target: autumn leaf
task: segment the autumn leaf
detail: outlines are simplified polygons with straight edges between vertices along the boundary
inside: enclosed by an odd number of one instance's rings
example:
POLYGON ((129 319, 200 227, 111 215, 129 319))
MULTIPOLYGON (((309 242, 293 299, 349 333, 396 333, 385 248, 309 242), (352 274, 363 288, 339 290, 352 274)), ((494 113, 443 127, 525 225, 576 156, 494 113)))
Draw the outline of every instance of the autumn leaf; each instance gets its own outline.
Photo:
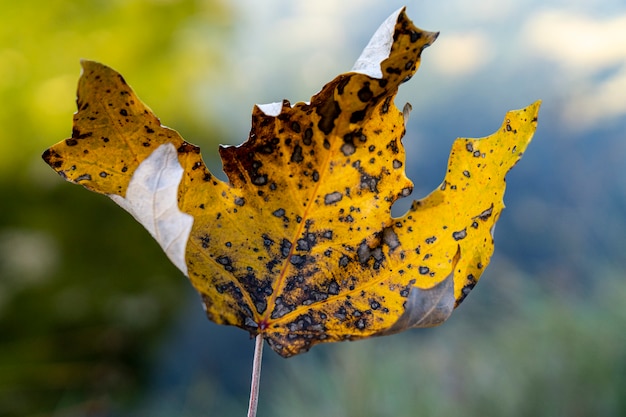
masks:
POLYGON ((402 331, 409 328, 434 326, 444 322, 479 280, 493 253, 493 228, 503 208, 506 173, 522 156, 535 131, 539 102, 524 109, 507 113, 501 127, 491 136, 480 139, 457 139, 452 146, 446 177, 439 187, 398 219, 391 216, 391 205, 399 198, 408 196, 414 186, 405 173, 406 156, 401 140, 405 132, 405 116, 393 103, 400 84, 410 79, 419 66, 421 53, 438 35, 416 28, 401 9, 384 22, 350 72, 337 76, 307 103, 276 103, 253 107, 251 135, 243 145, 219 148, 228 182, 218 180, 204 165, 199 148, 184 141, 177 132, 163 126, 116 71, 93 61, 83 61, 72 136, 44 152, 43 159, 65 179, 112 198, 147 228, 176 266, 188 277, 201 296, 208 317, 216 323, 234 325, 264 338, 282 357, 302 353, 317 343, 359 339, 402 331))

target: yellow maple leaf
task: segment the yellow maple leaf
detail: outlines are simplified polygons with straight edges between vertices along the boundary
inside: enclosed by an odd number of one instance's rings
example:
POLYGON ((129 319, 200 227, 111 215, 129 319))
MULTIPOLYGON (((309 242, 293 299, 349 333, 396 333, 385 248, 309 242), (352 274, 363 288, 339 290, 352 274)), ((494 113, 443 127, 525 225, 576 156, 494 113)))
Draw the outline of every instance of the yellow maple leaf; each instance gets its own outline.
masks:
POLYGON ((503 208, 504 176, 520 158, 535 131, 539 103, 507 114, 501 128, 491 136, 480 139, 457 139, 453 146, 446 176, 439 188, 413 206, 402 218, 391 218, 391 205, 399 198, 410 195, 413 185, 405 174, 405 154, 401 141, 405 131, 405 116, 393 103, 399 86, 416 72, 422 52, 438 35, 416 28, 401 9, 384 22, 351 70, 328 83, 310 102, 291 105, 288 101, 253 107, 251 137, 241 146, 219 148, 228 184, 214 177, 203 163, 199 149, 159 122, 117 72, 101 64, 83 60, 72 136, 44 152, 43 158, 64 178, 111 197, 147 228, 177 267, 188 277, 202 297, 207 316, 216 323, 239 326, 254 335, 261 334, 279 355, 290 356, 307 350, 316 343, 358 339, 443 323, 476 283, 493 253, 492 230, 503 208))

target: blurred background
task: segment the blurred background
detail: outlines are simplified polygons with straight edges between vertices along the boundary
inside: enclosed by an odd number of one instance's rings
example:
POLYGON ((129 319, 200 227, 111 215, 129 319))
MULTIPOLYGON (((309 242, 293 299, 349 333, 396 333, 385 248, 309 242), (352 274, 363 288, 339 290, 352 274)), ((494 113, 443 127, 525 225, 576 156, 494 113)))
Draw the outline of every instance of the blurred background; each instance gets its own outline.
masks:
MULTIPOLYGON (((220 172, 217 144, 238 144, 247 138, 253 104, 282 100, 305 101, 339 73, 348 71, 379 24, 404 3, 399 1, 187 0, 57 0, 13 2, 2 0, 0 16, 0 416, 182 416, 245 415, 253 345, 245 331, 214 325, 206 320, 197 295, 139 224, 106 198, 62 181, 39 157, 44 149, 70 135, 80 57, 98 60, 118 70, 163 121, 202 148, 205 160, 214 172, 220 172)), ((506 111, 543 99, 536 136, 521 162, 508 176, 507 207, 497 226, 495 256, 475 290, 444 326, 359 342, 325 345, 287 361, 265 350, 259 416, 626 416, 626 218, 626 4, 621 0, 584 1, 580 0, 452 0, 445 2, 412 1, 407 4, 409 16, 423 29, 442 31, 436 43, 424 52, 421 69, 401 90, 396 104, 412 103, 413 108, 405 139, 408 173, 416 185, 412 199, 423 197, 443 180, 450 145, 457 136, 482 137, 497 130, 506 111)), ((393 208, 398 216, 408 207, 409 200, 393 208)))

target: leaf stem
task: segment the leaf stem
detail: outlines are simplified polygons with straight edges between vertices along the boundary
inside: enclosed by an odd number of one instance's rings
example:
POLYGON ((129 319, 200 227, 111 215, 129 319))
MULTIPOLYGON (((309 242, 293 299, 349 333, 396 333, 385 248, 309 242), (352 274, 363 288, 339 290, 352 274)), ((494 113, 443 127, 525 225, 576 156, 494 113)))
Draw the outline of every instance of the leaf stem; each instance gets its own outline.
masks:
POLYGON ((255 343, 255 347, 251 383, 249 405, 247 417, 256 417, 259 397, 259 390, 261 370, 263 343, 264 339, 261 333, 256 335, 255 343))

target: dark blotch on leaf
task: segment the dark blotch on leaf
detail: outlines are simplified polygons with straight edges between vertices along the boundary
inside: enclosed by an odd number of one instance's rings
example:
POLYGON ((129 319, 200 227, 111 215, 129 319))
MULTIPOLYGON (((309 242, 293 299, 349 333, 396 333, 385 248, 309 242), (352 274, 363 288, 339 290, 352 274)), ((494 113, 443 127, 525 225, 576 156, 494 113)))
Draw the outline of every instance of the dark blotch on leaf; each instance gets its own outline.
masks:
POLYGON ((373 93, 370 88, 370 84, 369 82, 365 82, 362 88, 358 91, 357 95, 360 101, 365 102, 366 102, 370 101, 373 97, 373 93))
POLYGON ((328 288, 328 294, 333 295, 338 295, 339 293, 339 286, 336 280, 334 279, 329 283, 328 288))
POLYGON ((308 146, 309 145, 311 145, 312 141, 313 133, 312 129, 310 127, 306 129, 303 136, 303 143, 308 146))
POLYGON ((389 149, 395 154, 399 153, 399 151, 398 144, 396 139, 392 139, 387 145, 387 149, 389 149))
POLYGON ((292 246, 292 244, 289 240, 285 239, 283 239, 281 243, 281 254, 284 258, 288 257, 292 246))
POLYGON ((298 239, 296 249, 300 251, 308 251, 310 250, 312 245, 311 244, 307 239, 298 239))
POLYGON ((306 263, 307 259, 305 255, 292 255, 289 260, 291 264, 298 268, 302 268, 306 263))
POLYGON ((226 271, 232 272, 234 269, 232 266, 232 262, 230 258, 226 256, 221 256, 216 259, 217 262, 223 266, 226 271))
POLYGON ((474 218, 479 218, 480 220, 485 221, 490 217, 491 217, 493 209, 493 203, 490 207, 482 212, 477 216, 474 218))
POLYGON ((387 97, 381 107, 381 113, 384 114, 388 113, 389 108, 391 99, 391 97, 387 97))
POLYGON ((473 275, 469 274, 467 277, 467 284, 462 288, 461 295, 459 298, 456 302, 456 306, 457 306, 462 303, 467 296, 475 286, 476 285, 476 281, 473 275))
POLYGON ((291 162, 299 163, 303 161, 304 160, 302 152, 302 148, 300 145, 296 145, 290 158, 291 162))
POLYGON ((355 324, 355 327, 360 330, 364 330, 366 326, 366 320, 362 317, 358 319, 355 324))
POLYGON ((253 178, 252 181, 254 184, 259 186, 267 184, 267 175, 261 174, 263 175, 259 175, 253 178))
POLYGON ((75 180, 75 182, 86 181, 90 181, 92 178, 90 174, 85 174, 78 176, 75 180))
POLYGON ((275 307, 270 317, 273 319, 277 319, 294 310, 295 306, 288 304, 283 301, 282 296, 281 298, 280 296, 276 298, 275 303, 275 307))
POLYGON ((341 152, 345 155, 343 156, 349 156, 355 153, 356 149, 354 145, 353 139, 353 135, 351 134, 346 134, 343 139, 344 143, 341 148, 341 152))
POLYGON ((357 123, 364 120, 365 119, 366 111, 364 110, 359 110, 353 112, 350 117, 350 123, 357 123))
POLYGON ((398 247, 400 246, 399 238, 398 237, 394 230, 390 227, 384 229, 383 234, 383 241, 392 251, 398 247))
POLYGON ((454 232, 453 231, 452 236, 456 241, 463 239, 467 236, 467 232, 466 229, 462 229, 464 230, 454 232))
POLYGON ((93 132, 81 133, 77 128, 73 128, 72 133, 72 138, 77 139, 84 139, 92 136, 93 134, 93 132))
POLYGON ((274 244, 274 242, 268 235, 264 234, 262 236, 263 240, 263 244, 265 248, 268 248, 274 244))
POLYGON ((316 109, 317 112, 320 117, 320 119, 318 123, 318 127, 324 134, 329 135, 335 127, 335 121, 341 113, 341 109, 338 102, 334 100, 328 100, 316 109))
POLYGON ((346 318, 347 313, 345 307, 341 306, 333 315, 333 316, 341 321, 344 321, 346 318))
POLYGON ((330 193, 325 195, 324 202, 327 205, 333 204, 338 202, 342 200, 343 196, 343 194, 339 192, 335 191, 336 192, 330 193))

